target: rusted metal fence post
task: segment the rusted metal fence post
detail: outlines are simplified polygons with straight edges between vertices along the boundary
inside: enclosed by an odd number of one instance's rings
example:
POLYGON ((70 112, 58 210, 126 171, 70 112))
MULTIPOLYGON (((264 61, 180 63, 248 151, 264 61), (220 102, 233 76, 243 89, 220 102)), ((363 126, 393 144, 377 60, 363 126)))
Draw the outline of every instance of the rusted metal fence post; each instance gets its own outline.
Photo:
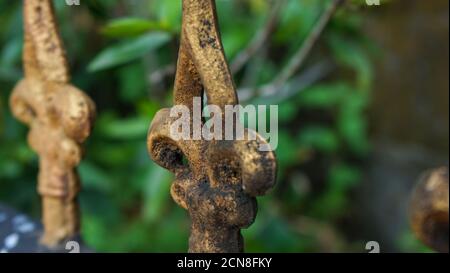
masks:
POLYGON ((412 197, 410 209, 410 219, 412 229, 418 238, 427 245, 440 252, 449 252, 449 171, 447 167, 443 167, 429 172, 422 177, 415 189, 412 197))
MULTIPOLYGON (((243 239, 239 230, 253 224, 257 211, 256 196, 265 194, 275 184, 276 166, 275 154, 271 151, 263 152, 258 149, 259 145, 267 143, 264 139, 249 129, 245 129, 246 134, 256 134, 256 140, 195 140, 192 113, 190 121, 190 139, 175 140, 171 135, 170 128, 176 119, 170 116, 171 109, 165 108, 157 113, 150 127, 147 144, 150 155, 154 161, 175 174, 175 179, 171 188, 171 195, 178 204, 189 212, 191 219, 191 233, 189 243, 189 252, 243 252, 243 239)), ((205 91, 209 104, 218 106, 223 111, 226 105, 238 105, 238 100, 233 81, 224 54, 220 37, 214 0, 183 0, 183 22, 174 93, 174 104, 187 106, 192 111, 194 106, 193 97, 201 97, 205 91)))
POLYGON ((95 106, 89 97, 80 90, 69 84, 70 76, 64 49, 57 28, 51 0, 24 0, 24 30, 25 34, 23 60, 24 64, 25 78, 19 82, 13 91, 10 100, 10 106, 15 117, 30 127, 28 138, 29 144, 39 157, 38 193, 42 196, 42 207, 44 231, 41 241, 44 245, 51 247, 67 239, 77 236, 79 229, 79 210, 76 198, 80 187, 80 183, 76 170, 83 154, 81 144, 90 134, 95 114, 95 106))

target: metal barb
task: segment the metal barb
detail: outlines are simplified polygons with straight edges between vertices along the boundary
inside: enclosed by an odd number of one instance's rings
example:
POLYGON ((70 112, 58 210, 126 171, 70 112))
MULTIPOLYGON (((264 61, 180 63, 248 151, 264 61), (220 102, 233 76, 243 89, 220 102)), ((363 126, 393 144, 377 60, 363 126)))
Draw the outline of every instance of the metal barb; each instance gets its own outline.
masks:
MULTIPOLYGON (((147 142, 149 154, 156 163, 174 173, 176 178, 171 187, 171 194, 176 203, 188 211, 191 218, 191 233, 189 243, 189 252, 243 252, 243 239, 239 230, 253 224, 257 211, 256 196, 263 195, 274 186, 276 171, 276 160, 273 152, 263 152, 258 149, 259 145, 266 144, 265 140, 255 132, 246 128, 246 134, 256 134, 256 140, 176 140, 170 136, 170 126, 176 119, 170 116, 170 108, 165 108, 157 113, 150 127, 147 142), (187 159, 187 165, 182 159, 187 159)), ((193 97, 201 97, 205 91, 209 104, 217 105, 223 110, 226 105, 237 105, 238 101, 234 85, 223 50, 219 30, 214 0, 183 0, 183 23, 174 92, 174 105, 184 105, 193 110, 193 97)))
POLYGON ((42 207, 44 231, 41 241, 45 246, 55 246, 59 243, 78 234, 79 230, 79 212, 76 198, 80 188, 80 183, 76 168, 82 157, 82 144, 90 134, 95 116, 95 106, 91 99, 80 90, 69 84, 69 71, 64 49, 57 28, 51 0, 24 0, 24 19, 25 41, 23 57, 25 76, 16 86, 10 98, 10 106, 15 117, 30 127, 28 138, 29 144, 39 157, 38 193, 42 196, 42 207))

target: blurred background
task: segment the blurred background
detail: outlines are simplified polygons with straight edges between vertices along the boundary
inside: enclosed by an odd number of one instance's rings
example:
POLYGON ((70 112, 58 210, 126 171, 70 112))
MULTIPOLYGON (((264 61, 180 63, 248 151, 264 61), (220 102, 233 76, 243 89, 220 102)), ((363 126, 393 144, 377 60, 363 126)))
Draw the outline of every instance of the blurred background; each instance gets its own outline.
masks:
MULTIPOLYGON (((348 1, 336 11, 301 67, 296 67, 282 83, 279 93, 259 92, 261 86, 270 86, 278 79, 281 71, 289 70, 289 63, 308 40, 332 0, 216 0, 226 56, 231 65, 242 103, 279 104, 279 143, 277 153, 279 168, 277 187, 266 196, 258 199, 260 209, 254 225, 243 231, 247 252, 365 252, 366 241, 378 241, 382 252, 430 252, 411 233, 407 220, 409 196, 419 174, 430 168, 448 164, 449 138, 449 1, 381 0, 380 6, 367 6, 363 0, 348 1)), ((66 6, 64 1, 54 1, 62 35, 68 54, 74 84, 89 94, 98 106, 98 118, 92 135, 87 142, 85 159, 79 168, 83 186, 80 198, 82 209, 82 233, 87 245, 100 252, 185 252, 188 246, 189 219, 186 212, 172 201, 169 192, 172 175, 152 162, 147 153, 145 141, 150 121, 159 109, 170 106, 181 23, 181 0, 81 0, 81 6, 66 6)), ((21 56, 23 38, 21 2, 0 0, 0 201, 39 219, 40 205, 36 191, 37 157, 26 144, 27 128, 12 117, 8 105, 8 98, 16 82, 22 77, 21 56)))

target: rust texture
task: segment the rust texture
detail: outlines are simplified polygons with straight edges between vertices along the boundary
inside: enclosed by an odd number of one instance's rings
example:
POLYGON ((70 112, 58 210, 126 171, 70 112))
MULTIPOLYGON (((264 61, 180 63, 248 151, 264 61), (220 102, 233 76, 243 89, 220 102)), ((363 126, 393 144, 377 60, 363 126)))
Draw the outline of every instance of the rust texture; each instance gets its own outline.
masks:
POLYGON ((439 252, 449 252, 449 171, 447 167, 443 167, 427 173, 420 180, 414 191, 411 202, 410 213, 410 220, 412 229, 418 238, 427 245, 439 252))
POLYGON ((55 246, 62 241, 78 235, 79 229, 79 210, 76 198, 80 188, 80 182, 75 168, 80 162, 83 153, 82 144, 90 134, 95 114, 95 106, 89 97, 80 90, 70 84, 70 78, 64 49, 57 28, 51 0, 24 0, 24 49, 23 58, 25 77, 16 86, 10 98, 10 106, 15 117, 29 126, 28 142, 32 149, 39 155, 38 193, 42 196, 42 207, 44 231, 41 241, 46 246, 55 246))
MULTIPOLYGON (((240 231, 253 223, 257 210, 256 196, 263 195, 274 186, 276 171, 276 160, 273 152, 261 152, 257 145, 268 142, 258 135, 256 140, 174 140, 170 134, 170 125, 177 119, 170 116, 170 108, 165 108, 157 113, 150 127, 147 143, 149 154, 156 163, 174 173, 176 178, 171 187, 171 194, 176 203, 188 211, 191 219, 191 233, 189 241, 189 252, 243 252, 243 240, 240 231)), ((225 105, 237 105, 238 100, 234 85, 224 53, 220 37, 214 0, 183 0, 183 23, 174 92, 174 104, 193 108, 193 97, 201 97, 205 91, 209 103, 224 109, 225 105)), ((245 133, 255 133, 248 128, 245 133)), ((191 137, 195 128, 191 127, 191 137)))

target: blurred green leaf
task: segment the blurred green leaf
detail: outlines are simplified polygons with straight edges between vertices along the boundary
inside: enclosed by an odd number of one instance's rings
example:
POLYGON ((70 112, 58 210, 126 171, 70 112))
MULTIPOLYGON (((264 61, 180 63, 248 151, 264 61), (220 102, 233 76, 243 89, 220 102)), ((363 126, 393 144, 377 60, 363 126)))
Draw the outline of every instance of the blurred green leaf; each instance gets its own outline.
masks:
POLYGON ((324 84, 316 85, 300 93, 297 100, 300 105, 306 108, 328 108, 338 106, 342 101, 345 97, 348 92, 348 86, 344 83, 332 83, 328 84, 324 84))
POLYGON ((145 92, 148 86, 145 72, 145 68, 143 67, 142 62, 135 62, 125 66, 118 70, 118 77, 120 80, 120 96, 122 100, 128 102, 132 103, 140 99, 145 92))
POLYGON ((348 205, 348 201, 346 196, 346 192, 340 191, 336 191, 328 190, 320 196, 313 200, 310 211, 310 215, 315 218, 320 219, 326 220, 327 219, 332 220, 340 217, 345 211, 346 206, 348 205))
POLYGON ((149 117, 149 119, 152 119, 157 112, 162 108, 162 105, 153 100, 143 99, 145 100, 140 100, 137 104, 137 110, 140 115, 143 116, 149 117))
POLYGON ((163 23, 170 27, 170 29, 175 30, 178 32, 181 28, 181 18, 182 6, 181 2, 177 1, 151 1, 150 5, 150 9, 153 11, 159 22, 163 22, 163 23))
POLYGON ((154 32, 126 41, 120 43, 120 44, 109 47, 100 52, 88 66, 88 71, 95 72, 117 66, 131 61, 141 57, 151 51, 159 48, 170 41, 171 37, 168 33, 160 32, 154 32))
POLYGON ((286 8, 283 9, 281 16, 280 25, 275 34, 275 40, 279 43, 287 43, 293 48, 290 50, 295 50, 301 43, 304 38, 309 32, 320 14, 323 5, 318 1, 286 1, 286 8))
POLYGON ((335 34, 329 34, 328 39, 329 43, 338 61, 344 65, 354 70, 356 77, 357 88, 366 92, 370 89, 373 79, 373 70, 371 62, 367 55, 361 47, 361 45, 352 40, 342 36, 335 34))
POLYGON ((334 152, 338 149, 339 145, 339 141, 334 131, 328 128, 316 126, 305 127, 300 133, 299 136, 299 141, 302 146, 310 147, 326 153, 334 152))
POLYGON ((18 176, 22 170, 22 166, 17 162, 12 161, 8 161, 0 160, 0 178, 13 178, 18 176))
POLYGON ((318 218, 325 219, 332 219, 337 218, 344 214, 349 201, 347 197, 349 190, 356 186, 361 179, 361 171, 353 166, 347 165, 344 163, 340 163, 332 166, 328 174, 327 181, 328 186, 324 192, 318 198, 313 201, 311 208, 311 215, 318 218))
POLYGON ((121 139, 125 140, 130 139, 145 139, 148 129, 150 122, 149 118, 141 117, 133 117, 135 118, 122 119, 120 120, 116 119, 109 122, 104 122, 99 129, 104 136, 115 139, 121 139))
POLYGON ((146 171, 145 175, 142 178, 145 184, 144 189, 144 205, 143 216, 145 220, 151 222, 155 221, 161 217, 165 206, 168 202, 172 202, 170 196, 170 192, 171 180, 173 177, 171 173, 153 163, 146 171))
POLYGON ((295 141, 292 137, 291 135, 284 131, 280 131, 282 132, 279 132, 279 139, 278 143, 279 143, 277 150, 277 158, 281 166, 287 166, 291 164, 296 161, 299 149, 295 141))
POLYGON ((20 60, 22 49, 23 39, 21 38, 15 38, 17 39, 12 39, 7 42, 7 44, 5 44, 0 58, 0 62, 3 68, 8 67, 6 68, 12 69, 13 67, 14 62, 20 60))
POLYGON ((78 168, 83 185, 83 188, 93 190, 91 189, 98 190, 104 192, 108 192, 111 190, 111 186, 114 182, 115 178, 109 172, 102 170, 97 166, 87 161, 83 161, 78 168))
POLYGON ((126 164, 133 160, 133 157, 136 152, 136 141, 128 141, 125 143, 116 144, 113 140, 112 143, 106 141, 107 137, 102 134, 98 134, 102 136, 102 141, 97 141, 91 146, 90 144, 87 148, 88 152, 87 154, 88 158, 93 160, 96 164, 100 164, 108 166, 110 168, 119 169, 123 168, 126 164))
POLYGON ((328 176, 328 183, 332 189, 337 190, 346 190, 356 185, 360 181, 361 177, 361 171, 357 168, 353 166, 348 165, 343 163, 333 165, 328 176))
POLYGON ((348 96, 340 109, 337 124, 340 135, 344 138, 347 144, 352 151, 358 155, 364 155, 370 150, 370 146, 367 134, 367 121, 364 117, 364 112, 367 106, 368 100, 365 94, 354 93, 352 96, 348 96))
POLYGON ((147 32, 156 31, 160 31, 169 32, 170 30, 167 24, 161 22, 153 21, 146 19, 131 17, 126 18, 121 18, 111 21, 105 26, 101 30, 102 34, 109 37, 118 38, 131 37, 141 35, 147 32))
POLYGON ((291 121, 296 118, 296 114, 298 110, 298 105, 295 104, 295 101, 291 100, 284 102, 280 105, 279 106, 279 120, 282 122, 287 122, 291 121))

